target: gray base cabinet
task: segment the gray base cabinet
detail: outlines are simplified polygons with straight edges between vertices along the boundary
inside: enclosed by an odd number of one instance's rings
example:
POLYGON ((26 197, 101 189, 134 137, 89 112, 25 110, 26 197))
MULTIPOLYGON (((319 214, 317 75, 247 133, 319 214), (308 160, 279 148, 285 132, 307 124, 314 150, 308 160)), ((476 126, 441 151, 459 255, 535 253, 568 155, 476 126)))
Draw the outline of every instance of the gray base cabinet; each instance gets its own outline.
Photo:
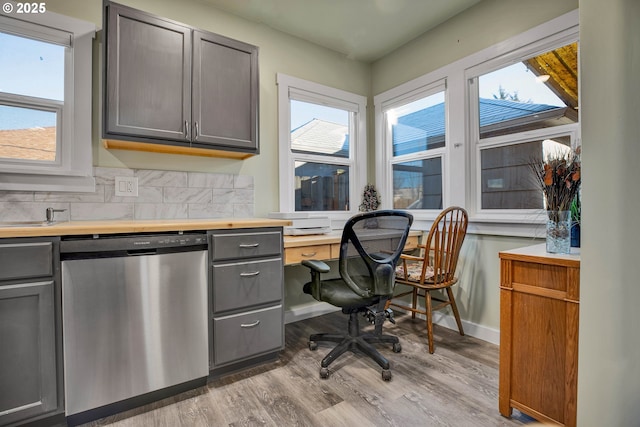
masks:
POLYGON ((104 138, 230 151, 239 151, 258 154, 258 99, 259 83, 257 47, 124 6, 109 2, 106 7, 105 18, 106 37, 105 48, 104 138))
POLYGON ((210 331, 210 368, 213 374, 219 371, 226 371, 230 365, 241 367, 247 364, 251 364, 253 360, 272 353, 276 354, 284 348, 283 275, 283 244, 281 228, 224 230, 210 232, 210 314, 211 318, 210 331))
POLYGON ((0 426, 24 423, 62 412, 62 400, 61 385, 58 380, 61 373, 59 311, 57 302, 59 297, 59 271, 56 267, 55 240, 21 239, 0 240, 0 426))

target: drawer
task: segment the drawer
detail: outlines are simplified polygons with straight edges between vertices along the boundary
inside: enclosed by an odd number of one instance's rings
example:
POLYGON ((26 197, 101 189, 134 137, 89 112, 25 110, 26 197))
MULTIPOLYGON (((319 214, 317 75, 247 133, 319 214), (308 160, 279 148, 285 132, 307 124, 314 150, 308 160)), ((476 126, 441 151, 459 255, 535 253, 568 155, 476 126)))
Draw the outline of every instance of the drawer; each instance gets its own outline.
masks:
POLYGON ((327 260, 332 258, 331 253, 331 245, 328 244, 324 245, 318 245, 297 247, 285 248, 285 264, 299 264, 301 261, 310 259, 327 260))
POLYGON ((282 235, 280 231, 271 231, 267 232, 237 233, 211 234, 211 252, 213 260, 219 260, 277 255, 281 255, 282 251, 282 235))
POLYGON ((284 344, 284 333, 283 312, 282 305, 229 316, 214 318, 213 323, 214 351, 214 365, 219 366, 227 363, 241 360, 259 354, 282 349, 284 344))
POLYGON ((283 270, 281 258, 256 261, 213 265, 213 283, 212 306, 215 312, 219 312, 264 303, 280 301, 283 296, 283 270))
POLYGON ((49 276, 53 276, 53 244, 50 242, 39 242, 35 243, 0 244, 0 280, 14 279, 34 277, 49 276))

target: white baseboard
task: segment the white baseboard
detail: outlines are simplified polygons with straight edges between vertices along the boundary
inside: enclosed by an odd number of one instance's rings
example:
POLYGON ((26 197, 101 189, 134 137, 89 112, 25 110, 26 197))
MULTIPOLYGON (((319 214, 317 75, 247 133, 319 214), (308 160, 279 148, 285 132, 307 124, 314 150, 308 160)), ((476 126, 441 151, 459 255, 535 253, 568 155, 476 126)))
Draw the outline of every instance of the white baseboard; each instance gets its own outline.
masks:
MULTIPOLYGON (((500 338, 500 330, 471 322, 462 319, 462 324, 465 335, 468 335, 488 342, 499 346, 500 338)), ((454 316, 442 313, 434 313, 433 323, 446 327, 455 331, 459 331, 454 316)), ((424 316, 422 316, 423 320, 424 316)))
MULTIPOLYGON (((314 303, 306 305, 295 307, 285 311, 285 324, 291 323, 341 310, 338 308, 326 303, 314 303)), ((500 330, 462 320, 463 327, 465 334, 494 344, 499 346, 500 334, 500 330)), ((457 331, 457 325, 453 316, 438 312, 436 312, 433 319, 434 323, 447 328, 457 331)), ((424 320, 424 315, 416 315, 424 320)), ((399 308, 393 310, 402 311, 399 308)))

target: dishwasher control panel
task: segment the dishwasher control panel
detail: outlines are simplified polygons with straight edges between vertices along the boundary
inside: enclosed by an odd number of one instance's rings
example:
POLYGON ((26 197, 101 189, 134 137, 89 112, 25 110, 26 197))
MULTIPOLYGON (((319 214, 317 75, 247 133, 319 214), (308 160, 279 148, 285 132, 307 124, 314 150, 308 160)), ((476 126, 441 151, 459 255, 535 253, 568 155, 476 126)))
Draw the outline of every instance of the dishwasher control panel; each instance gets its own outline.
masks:
POLYGON ((169 233, 167 234, 145 234, 123 235, 103 235, 75 237, 70 237, 66 238, 60 242, 60 253, 95 252, 124 251, 146 250, 145 249, 153 250, 199 246, 207 246, 207 236, 203 233, 169 233))

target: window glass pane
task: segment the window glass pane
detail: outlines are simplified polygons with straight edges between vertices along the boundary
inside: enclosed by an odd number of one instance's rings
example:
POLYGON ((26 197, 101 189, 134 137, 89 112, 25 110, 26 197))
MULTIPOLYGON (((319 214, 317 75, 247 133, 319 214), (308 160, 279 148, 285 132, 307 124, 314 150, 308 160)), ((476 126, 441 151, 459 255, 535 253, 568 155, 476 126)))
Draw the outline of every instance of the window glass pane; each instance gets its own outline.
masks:
POLYGON ((350 112, 340 109, 291 99, 291 150, 295 153, 306 153, 336 157, 349 158, 349 128, 350 112))
POLYGON ((64 101, 64 59, 65 47, 53 44, 8 34, 0 32, 0 88, 0 92, 64 101))
POLYGON ((570 145, 570 136, 541 141, 537 141, 481 150, 482 209, 543 209, 542 193, 532 174, 529 163, 537 159, 541 159, 550 153, 554 153, 560 150, 568 150, 570 145))
POLYGON ((10 106, 0 105, 0 158, 31 160, 56 161, 56 124, 57 116, 56 112, 10 106))
POLYGON ((393 165, 393 183, 394 195, 393 206, 397 209, 442 209, 442 166, 440 157, 428 159, 411 161, 393 165))
POLYGON ((435 94, 387 111, 387 118, 392 127, 392 139, 393 155, 397 156, 424 151, 445 146, 445 116, 444 91, 435 94))
POLYGON ((343 211, 349 209, 349 166, 344 166, 310 162, 301 162, 295 162, 295 211, 343 211))
POLYGON ((485 138, 578 122, 578 72, 577 43, 573 43, 492 72, 479 77, 479 89, 480 138, 485 138))

